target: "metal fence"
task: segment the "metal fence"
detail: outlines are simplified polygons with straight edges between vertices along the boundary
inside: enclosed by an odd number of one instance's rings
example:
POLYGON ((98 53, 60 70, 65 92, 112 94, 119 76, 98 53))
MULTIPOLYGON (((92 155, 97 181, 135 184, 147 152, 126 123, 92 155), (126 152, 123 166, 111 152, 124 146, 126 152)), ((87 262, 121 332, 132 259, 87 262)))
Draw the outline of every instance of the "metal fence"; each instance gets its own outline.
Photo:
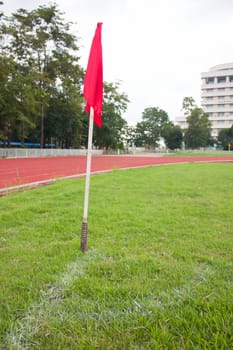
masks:
MULTIPOLYGON (((74 156, 85 155, 87 154, 87 150, 83 149, 51 149, 40 149, 18 148, 0 148, 0 158, 15 158, 34 157, 38 157, 59 156, 74 156)), ((93 150, 93 154, 98 155, 104 154, 102 150, 93 150)))

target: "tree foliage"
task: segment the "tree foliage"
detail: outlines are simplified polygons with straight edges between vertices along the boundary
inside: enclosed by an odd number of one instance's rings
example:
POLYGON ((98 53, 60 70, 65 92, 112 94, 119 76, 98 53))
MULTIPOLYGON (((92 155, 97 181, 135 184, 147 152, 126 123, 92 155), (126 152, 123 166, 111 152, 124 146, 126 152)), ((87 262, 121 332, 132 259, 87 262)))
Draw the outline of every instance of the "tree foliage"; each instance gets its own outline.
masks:
MULTIPOLYGON (((82 92, 84 69, 79 65, 78 46, 76 37, 71 32, 71 23, 65 23, 63 16, 56 5, 40 6, 31 12, 21 8, 7 18, 3 16, 0 25, 0 38, 2 42, 0 57, 0 141, 15 141, 39 143, 43 146, 52 143, 59 147, 74 147, 87 146, 88 124, 88 116, 84 109, 85 104, 82 92)), ((128 100, 127 94, 120 92, 120 83, 105 83, 104 90, 103 121, 103 129, 94 129, 94 142, 97 147, 116 148, 122 146, 122 137, 121 133, 127 122, 121 116, 126 111, 128 100)))
MULTIPOLYGON (((0 13, 0 21, 2 16, 3 16, 3 12, 1 10, 0 13)), ((3 1, 0 1, 0 5, 3 5, 4 4, 3 1)))
POLYGON ((190 115, 193 109, 197 107, 195 100, 194 101, 193 97, 189 96, 188 97, 184 97, 183 100, 182 105, 182 109, 184 112, 184 114, 186 117, 190 115))
POLYGON ((12 121, 9 117, 9 113, 7 123, 8 127, 16 138, 19 133, 23 134, 23 138, 27 137, 32 132, 32 128, 40 128, 40 142, 43 147, 45 142, 44 122, 48 115, 49 106, 61 95, 60 103, 66 103, 69 98, 71 104, 70 94, 74 100, 74 90, 76 90, 76 96, 80 104, 80 90, 83 77, 83 69, 78 65, 79 58, 75 53, 78 49, 75 36, 70 33, 70 23, 65 23, 60 12, 54 4, 50 6, 41 6, 34 10, 29 12, 24 9, 20 9, 8 18, 5 18, 1 25, 1 33, 4 43, 2 50, 2 57, 12 63, 11 70, 6 77, 7 83, 13 93, 10 102, 12 110, 10 114, 14 116, 12 121), (16 127, 19 126, 20 130, 16 127))
POLYGON ((119 91, 120 86, 119 82, 114 83, 110 83, 104 82, 104 100, 102 122, 102 128, 94 128, 94 145, 100 148, 113 149, 123 148, 123 130, 127 123, 125 119, 121 115, 126 111, 129 100, 126 94, 119 91))
POLYGON ((231 128, 227 128, 227 129, 220 130, 218 137, 218 141, 219 141, 225 150, 233 149, 233 126, 232 124, 231 128))
POLYGON ((211 138, 211 122, 209 121, 208 114, 207 114, 200 108, 197 107, 192 110, 190 115, 187 118, 188 127, 186 131, 185 132, 185 141, 186 147, 194 149, 196 148, 208 146, 210 144, 211 138))
POLYGON ((172 150, 177 149, 179 149, 181 146, 183 138, 183 134, 182 130, 179 126, 171 125, 170 127, 166 129, 163 135, 167 148, 172 150))
POLYGON ((154 149, 157 146, 160 139, 165 132, 167 128, 171 126, 171 122, 169 121, 168 114, 163 110, 157 107, 147 107, 143 112, 142 117, 142 121, 137 123, 135 133, 135 146, 143 146, 154 149))

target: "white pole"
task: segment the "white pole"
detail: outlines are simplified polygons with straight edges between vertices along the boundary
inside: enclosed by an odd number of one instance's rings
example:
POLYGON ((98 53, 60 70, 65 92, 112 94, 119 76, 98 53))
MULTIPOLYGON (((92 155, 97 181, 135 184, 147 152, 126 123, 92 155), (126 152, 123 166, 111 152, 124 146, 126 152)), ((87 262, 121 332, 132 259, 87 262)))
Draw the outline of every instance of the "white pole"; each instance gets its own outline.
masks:
POLYGON ((93 107, 91 107, 90 110, 89 124, 88 141, 87 161, 86 170, 85 192, 84 199, 84 205, 83 220, 82 224, 81 245, 81 249, 84 253, 85 252, 87 248, 87 239, 88 225, 87 221, 88 215, 89 192, 90 188, 90 179, 91 167, 92 147, 93 131, 94 111, 93 107))

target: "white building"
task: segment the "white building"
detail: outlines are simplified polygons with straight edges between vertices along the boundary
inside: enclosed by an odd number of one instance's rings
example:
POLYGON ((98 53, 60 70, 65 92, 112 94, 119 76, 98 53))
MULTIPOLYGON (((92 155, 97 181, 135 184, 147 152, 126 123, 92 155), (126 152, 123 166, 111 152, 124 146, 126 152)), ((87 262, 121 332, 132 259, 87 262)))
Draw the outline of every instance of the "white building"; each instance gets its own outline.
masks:
MULTIPOLYGON (((209 71, 201 73, 202 84, 201 89, 201 106, 203 110, 207 113, 211 122, 211 135, 216 138, 218 136, 220 129, 230 128, 233 124, 233 63, 228 63, 215 66, 209 69, 209 71)), ((183 130, 188 127, 185 116, 180 116, 176 118, 176 124, 180 126, 183 130)))
POLYGON ((233 123, 233 63, 228 63, 215 66, 209 69, 209 71, 201 74, 202 81, 201 94, 202 99, 201 104, 203 109, 208 115, 212 125, 212 136, 217 137, 220 130, 226 128, 230 128, 233 123))
POLYGON ((188 128, 188 124, 186 118, 186 116, 178 116, 177 118, 176 116, 175 124, 179 126, 180 126, 181 129, 186 129, 188 128))

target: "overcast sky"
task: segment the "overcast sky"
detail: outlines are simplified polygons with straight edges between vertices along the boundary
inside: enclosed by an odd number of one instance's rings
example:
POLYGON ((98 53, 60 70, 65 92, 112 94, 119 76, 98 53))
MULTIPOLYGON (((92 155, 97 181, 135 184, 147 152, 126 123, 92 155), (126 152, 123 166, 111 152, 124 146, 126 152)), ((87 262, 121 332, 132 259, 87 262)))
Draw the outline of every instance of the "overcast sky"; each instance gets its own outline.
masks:
MULTIPOLYGON (((131 101, 124 116, 130 126, 141 120, 143 110, 148 107, 159 107, 167 112, 171 120, 175 120, 176 116, 182 115, 181 110, 183 97, 191 95, 200 106, 201 72, 207 71, 212 66, 233 61, 233 0, 57 0, 50 3, 57 3, 60 10, 64 12, 65 20, 78 23, 73 30, 79 38, 81 65, 86 68, 90 48, 97 22, 103 22, 102 37, 104 68, 104 80, 108 82, 121 81, 121 90, 125 92, 131 101)), ((43 0, 3 0, 4 4, 1 8, 5 14, 9 14, 21 7, 30 10, 49 3, 43 0)))

